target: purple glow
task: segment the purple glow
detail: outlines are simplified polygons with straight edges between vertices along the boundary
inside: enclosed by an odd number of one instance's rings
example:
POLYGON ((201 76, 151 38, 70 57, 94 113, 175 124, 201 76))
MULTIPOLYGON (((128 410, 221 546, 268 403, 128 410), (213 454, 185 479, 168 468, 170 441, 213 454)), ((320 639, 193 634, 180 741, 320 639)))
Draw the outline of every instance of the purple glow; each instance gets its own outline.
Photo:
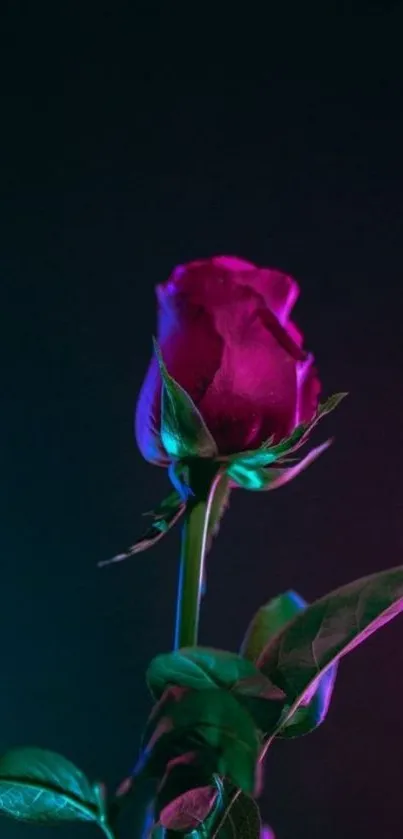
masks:
POLYGON ((276 839, 275 835, 271 828, 267 825, 262 825, 261 831, 260 834, 260 839, 276 839))

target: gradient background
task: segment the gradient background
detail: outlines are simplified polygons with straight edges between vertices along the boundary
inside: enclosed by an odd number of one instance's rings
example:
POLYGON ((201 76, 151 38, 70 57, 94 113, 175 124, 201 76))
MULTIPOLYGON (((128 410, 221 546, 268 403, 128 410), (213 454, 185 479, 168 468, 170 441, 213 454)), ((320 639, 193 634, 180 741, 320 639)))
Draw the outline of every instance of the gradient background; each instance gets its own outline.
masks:
MULTIPOLYGON (((4 3, 1 27, 2 48, 0 284, 3 348, 1 382, 1 639, 0 748, 32 743, 65 753, 90 775, 115 786, 135 760, 141 727, 151 706, 142 675, 152 655, 169 648, 173 633, 179 530, 151 552, 100 572, 95 564, 128 546, 142 529, 141 515, 169 490, 167 475, 143 462, 131 437, 133 405, 148 362, 155 323, 154 287, 178 262, 219 253, 232 254, 291 272, 304 289, 295 313, 317 358, 326 394, 347 389, 352 395, 315 435, 315 441, 335 433, 336 445, 294 484, 269 495, 238 492, 210 556, 200 641, 236 650, 252 613, 264 600, 292 586, 310 600, 345 581, 403 562, 403 333, 403 199, 402 3, 356 3, 284 5, 281 11, 220 19, 200 6, 162 13, 157 4, 66 4, 15 2, 4 3)), ((342 663, 331 710, 325 725, 309 738, 274 745, 261 809, 280 839, 392 839, 401 835, 403 820, 403 622, 400 617, 342 663)), ((40 829, 2 821, 0 839, 95 837, 97 828, 79 825, 40 829)), ((139 808, 127 815, 124 839, 137 836, 139 808)))

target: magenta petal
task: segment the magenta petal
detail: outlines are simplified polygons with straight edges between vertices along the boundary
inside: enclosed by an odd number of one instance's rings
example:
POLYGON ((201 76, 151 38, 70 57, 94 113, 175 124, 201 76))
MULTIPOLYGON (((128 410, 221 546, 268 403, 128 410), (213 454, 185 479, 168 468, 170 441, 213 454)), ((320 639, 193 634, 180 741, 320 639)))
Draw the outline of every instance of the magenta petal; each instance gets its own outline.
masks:
POLYGON ((141 453, 146 460, 156 465, 163 466, 169 466, 169 460, 160 440, 160 417, 161 395, 161 378, 157 361, 153 358, 150 364, 138 398, 135 414, 135 435, 138 447, 141 453))
POLYGON ((211 385, 200 403, 200 409, 207 425, 211 429, 220 453, 224 454, 256 447, 273 434, 276 442, 293 430, 297 396, 296 362, 267 328, 259 318, 248 320, 246 305, 243 310, 245 317, 240 325, 236 323, 236 311, 216 312, 217 331, 230 334, 223 321, 225 317, 233 320, 233 340, 225 343, 221 364, 211 385), (241 331, 242 340, 238 339, 241 331))
POLYGON ((285 325, 286 330, 288 334, 292 340, 298 347, 302 348, 304 340, 303 334, 296 325, 292 321, 288 321, 285 325))
POLYGON ((213 257, 212 263, 227 270, 231 273, 237 284, 244 284, 250 286, 263 297, 268 307, 282 325, 286 324, 290 313, 299 295, 299 288, 297 282, 291 277, 278 270, 262 268, 242 259, 232 256, 213 257))
POLYGON ((304 362, 297 362, 297 388, 298 392, 295 425, 310 421, 313 417, 317 409, 319 395, 321 390, 321 385, 317 375, 316 369, 313 365, 313 356, 309 355, 304 362))
MULTIPOLYGON (((187 392, 198 407, 220 364, 222 352, 222 340, 214 328, 214 324, 207 310, 183 299, 179 293, 175 293, 159 300, 157 336, 163 359, 169 373, 187 392)), ((169 462, 160 439, 162 381, 157 361, 153 356, 138 398, 135 417, 135 434, 138 446, 145 459, 157 465, 166 466, 169 462)))
MULTIPOLYGON (((222 455, 257 447, 272 434, 276 442, 291 433, 296 424, 311 419, 315 412, 320 386, 312 361, 303 350, 303 335, 288 317, 300 291, 294 278, 274 269, 261 268, 236 256, 218 255, 211 259, 195 261, 175 268, 167 282, 157 286, 158 308, 158 342, 168 371, 187 392, 201 413, 222 455)), ((136 436, 140 450, 148 461, 166 466, 169 462, 160 442, 161 380, 156 363, 153 358, 140 394, 136 411, 136 436)))
POLYGON ((279 271, 271 269, 260 269, 259 273, 261 277, 260 281, 261 291, 269 308, 276 316, 281 324, 286 325, 289 316, 299 294, 299 287, 296 281, 291 277, 279 271))
POLYGON ((250 262, 237 257, 231 256, 217 256, 212 258, 212 264, 220 266, 231 272, 235 272, 254 271, 258 270, 254 264, 250 262))
POLYGON ((251 284, 254 289, 263 296, 269 308, 276 316, 281 324, 285 324, 299 294, 299 288, 297 282, 291 277, 278 270, 262 268, 242 259, 232 256, 217 256, 212 259, 213 264, 228 270, 236 278, 238 282, 242 282, 242 274, 249 274, 246 279, 248 285, 251 284), (254 272, 253 283, 250 275, 254 272))

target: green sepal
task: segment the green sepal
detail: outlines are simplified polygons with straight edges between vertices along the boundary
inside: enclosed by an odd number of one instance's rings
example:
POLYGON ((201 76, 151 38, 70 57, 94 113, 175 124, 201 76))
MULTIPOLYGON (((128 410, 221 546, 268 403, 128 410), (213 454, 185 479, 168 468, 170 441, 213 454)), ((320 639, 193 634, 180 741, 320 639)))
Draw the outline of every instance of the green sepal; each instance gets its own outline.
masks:
POLYGON ((291 453, 304 444, 313 429, 322 418, 334 410, 348 394, 346 393, 337 393, 328 398, 324 403, 320 403, 314 416, 310 422, 299 424, 294 430, 291 435, 285 438, 275 445, 272 445, 272 438, 266 441, 259 449, 242 452, 235 454, 223 459, 228 461, 231 469, 233 463, 246 472, 269 466, 275 462, 281 461, 284 456, 291 453))
MULTIPOLYGON (((271 645, 281 643, 281 638, 285 636, 291 621, 308 608, 308 604, 300 595, 293 591, 288 591, 270 601, 258 610, 248 629, 241 648, 241 653, 249 660, 256 662, 265 649, 267 655, 271 645)), ((331 666, 315 684, 303 702, 291 717, 287 717, 283 727, 276 736, 287 737, 301 736, 309 733, 319 726, 325 719, 330 703, 337 671, 338 663, 331 666)), ((275 679, 277 675, 273 672, 271 678, 275 679)))
POLYGON ((154 348, 163 382, 161 404, 161 441, 169 457, 173 459, 180 460, 191 457, 208 458, 215 458, 218 454, 217 446, 198 409, 185 389, 170 376, 165 365, 157 341, 153 338, 154 348))
POLYGON ((277 489, 288 483, 296 477, 317 459, 331 444, 333 440, 329 440, 324 443, 314 448, 300 461, 288 467, 278 468, 251 468, 253 467, 244 468, 240 462, 235 462, 227 469, 227 473, 231 481, 241 488, 253 491, 268 491, 277 489))
MULTIPOLYGON (((176 489, 162 501, 159 506, 143 515, 152 518, 151 524, 138 540, 125 551, 110 559, 98 562, 98 567, 102 567, 107 565, 125 560, 156 545, 174 526, 184 514, 186 507, 186 503, 176 489)), ((208 526, 208 534, 207 551, 210 550, 213 538, 218 532, 222 518, 229 505, 230 489, 228 476, 223 473, 213 499, 208 526)), ((187 477, 185 464, 178 464, 176 473, 179 480, 186 481, 187 477)))
POLYGON ((143 514, 152 518, 152 523, 138 540, 125 551, 108 560, 105 560, 98 563, 98 567, 102 567, 107 565, 125 560, 152 547, 160 541, 166 534, 178 521, 185 511, 186 505, 177 491, 174 491, 162 501, 160 505, 154 510, 143 514))
POLYGON ((359 579, 336 590, 316 601, 293 619, 277 637, 270 641, 257 660, 257 667, 284 690, 289 703, 280 721, 276 734, 282 729, 304 702, 308 701, 317 686, 319 680, 344 656, 364 641, 376 631, 403 611, 403 565, 359 579))
POLYGON ((345 398, 349 395, 348 392, 338 392, 329 397, 325 402, 319 404, 318 410, 316 416, 316 422, 324 416, 334 411, 345 398))
POLYGON ((223 473, 214 495, 211 507, 208 528, 207 551, 211 550, 212 541, 218 534, 224 514, 228 511, 231 491, 227 474, 223 473))
POLYGON ((231 693, 218 688, 201 691, 182 691, 171 699, 168 694, 167 700, 162 703, 158 713, 153 712, 146 730, 145 745, 134 770, 134 775, 160 777, 165 773, 167 764, 172 758, 197 751, 213 772, 227 777, 238 787, 248 793, 253 791, 260 743, 257 730, 253 718, 231 693))
POLYGON ((278 444, 269 450, 275 454, 277 460, 281 460, 286 455, 291 453, 296 450, 305 443, 314 428, 320 420, 335 410, 342 401, 348 396, 348 392, 340 392, 333 395, 323 402, 319 404, 316 412, 313 418, 309 422, 300 424, 289 437, 283 440, 278 444))
POLYGON ((47 824, 56 824, 62 821, 87 821, 102 822, 102 815, 99 811, 98 797, 92 786, 83 773, 65 758, 53 752, 37 748, 25 747, 11 750, 0 756, 0 812, 8 816, 18 820, 47 824))
POLYGON ((313 430, 320 420, 335 410, 345 397, 349 396, 347 392, 341 392, 332 395, 325 402, 320 403, 312 420, 310 422, 299 424, 292 434, 270 449, 270 452, 274 454, 277 461, 281 461, 283 457, 295 451, 304 445, 313 430))
POLYGON ((246 466, 240 461, 234 461, 227 470, 227 474, 231 481, 240 488, 252 491, 261 491, 266 489, 268 477, 266 471, 262 468, 246 466))

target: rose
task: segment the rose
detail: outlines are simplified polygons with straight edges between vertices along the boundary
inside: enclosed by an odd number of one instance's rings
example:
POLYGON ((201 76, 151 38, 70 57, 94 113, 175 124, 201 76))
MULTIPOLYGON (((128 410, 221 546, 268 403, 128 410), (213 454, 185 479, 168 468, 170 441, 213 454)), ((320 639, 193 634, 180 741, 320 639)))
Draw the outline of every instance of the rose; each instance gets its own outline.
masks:
MULTIPOLYGON (((220 455, 256 449, 272 435, 275 442, 291 434, 298 424, 311 421, 317 408, 320 386, 313 364, 313 356, 302 349, 303 335, 288 318, 300 290, 294 279, 274 269, 261 268, 235 257, 218 256, 211 259, 195 261, 176 268, 166 283, 157 286, 158 310, 157 340, 168 372, 190 395, 215 441, 220 455)), ((135 432, 140 451, 147 460, 162 466, 170 464, 160 436, 162 382, 157 359, 152 357, 137 403, 135 422, 135 432)))

